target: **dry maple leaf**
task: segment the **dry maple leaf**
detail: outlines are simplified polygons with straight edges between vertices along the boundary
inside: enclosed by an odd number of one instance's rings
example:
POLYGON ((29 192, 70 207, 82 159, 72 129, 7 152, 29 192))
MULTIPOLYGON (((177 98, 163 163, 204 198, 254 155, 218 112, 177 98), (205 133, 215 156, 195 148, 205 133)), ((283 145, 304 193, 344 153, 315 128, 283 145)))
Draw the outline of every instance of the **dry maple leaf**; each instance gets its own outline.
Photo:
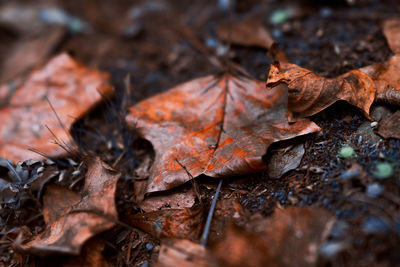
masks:
POLYGON ((400 79, 398 74, 400 70, 400 19, 393 19, 385 21, 383 25, 383 30, 390 47, 395 54, 388 61, 379 63, 364 67, 358 70, 353 70, 334 78, 327 78, 319 76, 308 70, 287 62, 280 62, 280 64, 272 64, 267 81, 267 87, 270 88, 280 83, 284 83, 288 84, 289 90, 289 116, 292 121, 299 117, 305 117, 313 115, 321 111, 329 106, 339 100, 344 100, 361 109, 367 118, 371 119, 369 115, 369 111, 371 104, 375 101, 380 101, 396 105, 400 105, 400 79))
POLYGON ((20 161, 28 159, 44 159, 41 155, 28 150, 33 148, 49 156, 61 156, 67 154, 61 147, 53 142, 54 138, 46 126, 53 132, 56 137, 67 144, 71 143, 71 138, 67 131, 74 122, 102 99, 100 93, 107 96, 113 92, 109 82, 109 75, 94 69, 87 68, 78 63, 65 53, 55 57, 44 66, 32 72, 23 84, 16 89, 6 85, 0 86, 0 156, 15 161, 20 161), (65 130, 58 120, 57 115, 65 127, 65 130), (54 107, 54 112, 48 102, 54 107))
POLYGON ((155 160, 151 169, 147 191, 149 192, 169 189, 202 174, 214 177, 225 177, 259 171, 266 168, 262 158, 271 143, 318 131, 320 128, 309 120, 300 120, 293 124, 289 124, 287 120, 287 92, 285 86, 278 86, 268 91, 261 82, 226 74, 220 77, 208 76, 187 82, 165 92, 145 100, 130 108, 130 113, 126 118, 128 125, 140 135, 152 143, 156 153, 155 160))
POLYGON ((81 194, 78 194, 66 188, 53 186, 49 186, 43 198, 43 214, 46 225, 45 231, 26 243, 16 245, 22 250, 28 252, 43 255, 54 253, 73 254, 77 255, 86 241, 97 234, 111 228, 114 224, 113 220, 117 219, 117 211, 115 205, 115 196, 116 184, 121 175, 97 158, 89 160, 85 183, 81 194))

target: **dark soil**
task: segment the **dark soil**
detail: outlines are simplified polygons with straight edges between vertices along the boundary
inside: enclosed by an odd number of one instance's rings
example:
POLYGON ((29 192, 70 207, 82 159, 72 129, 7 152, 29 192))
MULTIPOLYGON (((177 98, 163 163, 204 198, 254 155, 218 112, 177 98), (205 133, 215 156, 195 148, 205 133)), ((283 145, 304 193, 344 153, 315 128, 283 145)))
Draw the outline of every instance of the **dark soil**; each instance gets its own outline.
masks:
MULTIPOLYGON (((97 108, 74 125, 72 132, 81 148, 88 153, 100 155, 108 163, 117 163, 116 168, 123 172, 116 198, 120 217, 140 211, 135 202, 133 186, 134 170, 148 154, 153 153, 151 145, 128 131, 124 122, 127 107, 145 98, 168 89, 183 82, 219 71, 208 61, 208 55, 198 50, 197 41, 211 54, 216 54, 216 49, 206 46, 207 42, 216 40, 215 27, 218 23, 228 21, 230 16, 219 9, 216 1, 160 1, 162 7, 145 10, 151 1, 89 1, 57 1, 69 12, 89 22, 94 27, 91 33, 77 35, 70 34, 54 52, 66 51, 85 64, 111 72, 116 92, 115 97, 97 108), (126 19, 127 10, 135 6, 142 7, 142 13, 134 19, 126 19), (130 95, 126 89, 124 80, 129 76, 130 95), (124 33, 129 26, 133 29, 131 34, 124 33)), ((370 145, 367 140, 360 140, 356 131, 362 123, 367 121, 357 109, 340 101, 311 119, 322 128, 321 132, 292 140, 274 144, 269 151, 289 143, 304 142, 306 152, 298 169, 289 172, 279 179, 270 179, 266 173, 228 179, 223 185, 222 197, 239 189, 241 204, 251 213, 260 212, 268 217, 277 205, 286 206, 319 206, 330 210, 336 217, 336 223, 329 238, 334 242, 346 242, 346 249, 321 262, 321 266, 396 266, 400 260, 400 140, 384 140, 370 145), (391 179, 378 180, 374 175, 375 165, 381 161, 390 162, 394 165, 395 172, 391 179), (355 164, 359 164, 366 173, 362 178, 344 179, 343 174, 355 164), (366 187, 375 180, 386 189, 379 197, 372 197, 366 194, 366 187), (346 143, 353 147, 357 156, 351 159, 338 159, 338 151, 346 143)), ((257 18, 265 24, 291 62, 312 70, 321 75, 332 77, 350 70, 388 59, 391 54, 380 27, 382 20, 400 13, 400 6, 396 1, 360 0, 351 5, 344 1, 238 1, 230 18, 234 20, 249 16, 257 18), (268 21, 273 10, 296 5, 300 12, 277 27, 268 21)), ((113 266, 145 266, 146 262, 151 265, 158 253, 159 241, 142 232, 133 232, 120 225, 100 237, 107 240, 105 253, 107 261, 113 266)), ((0 226, 4 228, 28 226, 34 235, 43 229, 43 219, 36 214, 41 205, 28 196, 19 208, 0 210, 2 220, 0 226)), ((265 81, 270 61, 263 48, 232 46, 229 53, 230 59, 241 66, 254 77, 265 81)), ((25 258, 25 265, 15 259, 9 243, 0 243, 0 262, 4 262, 5 266, 50 266, 50 259, 25 258)), ((17 37, 5 26, 0 26, 0 34, 7 44, 17 41, 17 37)), ((204 179, 211 184, 210 179, 203 178, 198 180, 204 201, 210 201, 214 188, 201 186, 204 179)), ((65 170, 68 177, 74 170, 66 160, 59 160, 57 168, 65 170)), ((72 181, 76 190, 82 185, 83 173, 72 181)), ((0 46, 0 59, 6 57, 6 47, 3 42, 0 46)), ((63 185, 70 186, 71 180, 66 179, 63 185)))

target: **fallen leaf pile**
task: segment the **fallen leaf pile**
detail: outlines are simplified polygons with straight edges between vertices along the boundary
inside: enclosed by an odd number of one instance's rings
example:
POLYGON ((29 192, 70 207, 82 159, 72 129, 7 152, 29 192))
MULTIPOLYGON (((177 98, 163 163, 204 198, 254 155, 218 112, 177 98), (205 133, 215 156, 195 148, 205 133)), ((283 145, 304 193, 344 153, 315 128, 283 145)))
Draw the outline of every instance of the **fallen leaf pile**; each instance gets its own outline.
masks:
MULTIPOLYGON (((394 54, 388 61, 353 70, 334 78, 326 78, 287 61, 286 57, 260 22, 249 19, 229 25, 219 25, 217 32, 219 39, 234 44, 266 48, 279 62, 271 65, 266 88, 264 82, 228 72, 194 79, 138 103, 130 108, 126 120, 128 128, 151 143, 155 152, 154 163, 149 155, 143 157, 142 164, 136 169, 139 179, 135 183, 135 207, 139 212, 124 215, 120 223, 143 231, 162 241, 157 266, 308 266, 316 264, 318 247, 324 242, 332 224, 332 215, 324 209, 307 207, 276 208, 272 217, 248 218, 235 191, 216 205, 209 241, 212 250, 197 244, 204 229, 209 205, 201 200, 194 181, 193 190, 158 192, 172 189, 202 175, 217 178, 225 178, 263 171, 271 178, 277 178, 300 165, 305 149, 303 144, 292 144, 270 156, 266 165, 264 156, 273 143, 320 131, 320 127, 307 118, 318 113, 340 100, 344 100, 360 109, 368 119, 372 103, 380 101, 400 106, 400 19, 394 19, 384 22, 383 29, 388 43, 394 54), (240 219, 244 222, 240 227, 233 223, 240 219)), ((69 133, 71 126, 106 96, 113 94, 109 74, 82 66, 66 54, 60 54, 24 78, 20 76, 11 83, 0 86, 0 156, 10 160, 1 159, 0 167, 13 175, 15 179, 0 179, 0 190, 11 190, 21 173, 25 175, 18 181, 28 188, 30 183, 28 170, 23 173, 22 163, 13 166, 12 162, 34 159, 42 160, 48 157, 64 157, 67 152, 54 139, 68 147, 73 146, 73 140, 69 133)), ((64 266, 72 266, 78 262, 83 265, 106 265, 102 255, 105 245, 103 241, 94 242, 97 235, 114 227, 119 220, 114 196, 120 174, 97 157, 87 157, 84 161, 88 167, 83 188, 80 193, 55 185, 46 185, 43 203, 44 231, 32 237, 20 235, 15 242, 16 248, 25 253, 46 256, 50 254, 82 255, 64 266)), ((399 133, 400 115, 399 110, 389 118, 382 119, 377 129, 378 134, 386 138, 400 138, 399 133)), ((54 34, 47 48, 32 61, 36 62, 42 60, 64 32, 60 30, 54 34)), ((28 66, 6 74, 6 80, 14 78, 32 65, 27 61, 28 66)), ((42 164, 35 169, 37 177, 42 164)), ((20 59, 11 58, 11 65, 20 59)))
POLYGON ((109 82, 109 75, 99 71, 82 66, 65 53, 55 57, 42 67, 32 72, 20 86, 13 88, 13 84, 0 85, 0 156, 16 162, 28 159, 41 159, 45 157, 28 150, 32 148, 50 157, 54 157, 66 155, 66 151, 54 142, 55 137, 68 145, 72 145, 72 139, 68 132, 72 124, 80 117, 86 113, 97 103, 102 99, 101 94, 108 97, 112 92, 112 88, 109 82))
POLYGON ((127 120, 128 125, 140 135, 151 142, 156 152, 155 160, 151 169, 147 191, 151 192, 169 189, 202 174, 214 177, 226 177, 264 170, 265 168, 262 158, 271 143, 318 131, 319 127, 309 120, 303 119, 291 124, 287 120, 287 95, 285 86, 278 86, 267 92, 263 83, 245 78, 240 78, 227 74, 221 77, 209 76, 190 81, 139 103, 131 108, 127 120))
POLYGON ((271 65, 271 67, 267 81, 267 87, 271 88, 280 83, 286 83, 289 88, 289 116, 292 121, 298 118, 307 117, 316 114, 339 100, 344 100, 361 109, 367 118, 370 118, 369 113, 370 107, 374 101, 381 101, 396 105, 400 105, 400 80, 398 75, 400 67, 400 19, 392 19, 385 22, 383 26, 384 33, 388 41, 389 46, 395 54, 388 61, 361 68, 358 70, 353 70, 337 77, 333 78, 326 78, 319 76, 308 70, 287 62, 282 62, 271 65))

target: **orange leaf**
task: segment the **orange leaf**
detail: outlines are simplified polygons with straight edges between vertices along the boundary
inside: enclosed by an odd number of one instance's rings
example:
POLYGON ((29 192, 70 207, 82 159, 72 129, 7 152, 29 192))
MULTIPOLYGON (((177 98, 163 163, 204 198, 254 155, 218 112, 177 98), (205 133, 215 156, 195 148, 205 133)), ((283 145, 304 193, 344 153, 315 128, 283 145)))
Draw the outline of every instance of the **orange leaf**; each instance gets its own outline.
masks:
POLYGON ((149 182, 147 190, 149 192, 169 189, 202 174, 214 177, 224 177, 266 170, 262 158, 271 143, 318 131, 320 127, 307 120, 300 120, 293 124, 289 124, 287 120, 287 95, 285 87, 279 86, 267 91, 261 82, 255 81, 226 74, 221 77, 209 76, 193 80, 180 85, 166 92, 145 100, 130 108, 130 113, 126 118, 129 126, 151 142, 156 152, 155 160, 150 172, 149 182))
POLYGON ((109 83, 109 75, 94 69, 87 68, 78 63, 65 53, 55 57, 44 66, 31 73, 24 83, 15 90, 10 86, 4 85, 0 87, 0 97, 6 104, 0 104, 0 156, 15 161, 20 161, 28 159, 42 159, 43 157, 27 149, 34 148, 50 156, 62 156, 66 153, 62 148, 52 142, 54 138, 46 126, 61 140, 70 145, 72 139, 59 123, 46 98, 50 101, 62 123, 69 129, 76 119, 82 116, 92 107, 102 99, 98 91, 107 96, 111 94, 112 89, 109 83))
POLYGON ((19 245, 20 249, 32 253, 43 255, 52 253, 75 254, 79 254, 82 247, 88 239, 114 226, 113 220, 118 218, 114 200, 115 196, 116 185, 120 175, 102 162, 99 158, 94 158, 89 164, 84 187, 80 195, 65 188, 49 186, 43 200, 44 204, 43 213, 45 219, 46 225, 44 232, 37 236, 27 243, 19 245))

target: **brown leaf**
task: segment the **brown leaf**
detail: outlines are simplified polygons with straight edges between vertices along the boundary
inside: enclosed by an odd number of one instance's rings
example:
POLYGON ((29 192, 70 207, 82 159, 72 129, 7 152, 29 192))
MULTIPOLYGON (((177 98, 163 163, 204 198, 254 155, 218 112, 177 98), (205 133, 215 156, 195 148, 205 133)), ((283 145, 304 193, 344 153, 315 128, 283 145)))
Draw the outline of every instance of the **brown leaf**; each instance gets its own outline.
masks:
MULTIPOLYGON (((106 267, 111 266, 107 262, 103 255, 103 251, 105 247, 105 242, 99 238, 95 238, 89 240, 82 249, 81 255, 77 256, 71 256, 67 259, 61 263, 55 264, 53 266, 69 267, 73 267, 77 266, 84 267, 106 267)), ((51 264, 45 259, 48 266, 51 264)))
POLYGON ((268 168, 267 172, 269 177, 275 179, 279 178, 283 175, 289 171, 297 168, 300 164, 302 159, 305 152, 303 144, 299 144, 294 146, 285 147, 282 149, 276 151, 272 151, 271 155, 267 163, 268 168))
POLYGON ((400 19, 391 19, 384 22, 383 26, 383 30, 390 47, 395 54, 388 61, 378 63, 364 67, 358 70, 353 70, 334 78, 326 78, 316 75, 311 71, 290 63, 281 61, 280 64, 272 64, 267 81, 267 87, 272 87, 282 82, 288 84, 289 90, 289 118, 292 121, 299 117, 305 117, 313 115, 323 110, 338 100, 344 100, 361 109, 366 117, 370 119, 369 112, 371 104, 375 101, 389 103, 395 105, 400 105, 400 79, 398 74, 400 70, 400 19))
POLYGON ((73 254, 77 255, 86 241, 97 234, 111 228, 115 224, 111 221, 117 219, 117 213, 114 200, 116 185, 120 175, 102 162, 99 158, 89 160, 85 183, 82 193, 79 195, 67 189, 53 186, 48 188, 43 200, 44 204, 43 213, 46 224, 46 228, 43 233, 35 237, 28 242, 19 246, 19 248, 27 252, 42 255, 53 253, 73 254))
POLYGON ((218 266, 215 261, 205 247, 201 245, 192 242, 188 240, 166 240, 161 243, 160 251, 157 262, 155 266, 160 267, 177 267, 175 266, 184 267, 205 267, 218 266))
POLYGON ((228 227, 225 239, 216 245, 213 251, 223 266, 312 266, 316 263, 318 247, 324 242, 327 235, 332 224, 332 215, 324 209, 307 207, 291 207, 282 210, 277 208, 272 217, 263 221, 256 220, 249 231, 232 225, 228 227))
POLYGON ((359 70, 369 75, 375 82, 377 88, 376 101, 384 102, 395 105, 400 105, 400 79, 398 74, 400 70, 400 19, 392 19, 386 20, 383 24, 383 31, 389 45, 394 54, 388 61, 374 64, 369 66, 364 67, 359 70))
POLYGON ((24 73, 41 64, 49 57, 52 51, 58 44, 65 35, 66 31, 63 27, 58 27, 51 29, 47 29, 45 33, 40 35, 23 40, 17 42, 9 51, 5 61, 2 63, 1 67, 0 82, 3 83, 15 78, 19 75, 24 73))
POLYGON ((383 102, 391 104, 400 106, 400 79, 398 75, 400 71, 400 54, 392 56, 388 61, 371 65, 360 69, 363 72, 370 76, 374 80, 376 87, 376 97, 375 101, 379 102, 383 102))
POLYGON ((166 207, 170 209, 178 209, 191 208, 195 204, 195 200, 196 196, 192 190, 181 190, 174 192, 166 191, 169 193, 163 192, 160 194, 146 197, 142 202, 138 203, 139 207, 146 212, 156 211, 166 207))
POLYGON ((393 18, 385 21, 384 20, 383 27, 383 31, 386 38, 389 46, 394 53, 396 54, 400 53, 400 19, 398 18, 393 18))
POLYGON ((362 72, 357 70, 353 70, 349 72, 334 78, 327 78, 319 76, 308 70, 300 67, 294 64, 283 62, 277 64, 272 64, 267 81, 267 88, 272 88, 282 82, 287 84, 289 89, 289 102, 288 106, 289 110, 289 117, 292 122, 298 118, 311 116, 323 110, 339 100, 344 100, 361 109, 366 117, 369 118, 369 110, 374 100, 376 89, 374 81, 369 76, 362 72))
POLYGON ((378 129, 377 133, 383 137, 384 138, 393 138, 400 139, 400 111, 398 110, 392 115, 388 118, 384 118, 380 121, 378 125, 378 129))
POLYGON ((214 177, 224 177, 258 171, 266 169, 262 157, 271 143, 318 131, 319 127, 307 120, 300 120, 293 124, 289 124, 287 120, 287 97, 286 88, 281 85, 270 90, 266 90, 262 83, 257 81, 236 77, 226 74, 219 78, 211 76, 196 79, 180 85, 166 92, 145 100, 130 108, 130 113, 126 119, 131 129, 136 129, 137 133, 152 143, 156 153, 155 160, 149 177, 148 192, 170 189, 191 179, 202 174, 214 177))
POLYGON ((60 124, 46 99, 50 101, 62 123, 69 129, 75 120, 85 114, 92 107, 102 99, 98 91, 107 96, 113 92, 109 82, 109 75, 94 69, 87 68, 78 63, 65 53, 55 57, 40 69, 33 71, 22 85, 15 90, 8 86, 4 85, 0 87, 0 96, 9 98, 7 106, 0 106, 0 157, 4 157, 14 161, 19 161, 29 159, 42 159, 42 156, 27 149, 34 148, 50 156, 61 156, 67 154, 62 148, 52 142, 54 138, 46 126, 61 140, 70 145, 73 140, 60 124))
POLYGON ((274 43, 274 41, 267 30, 262 24, 259 20, 252 18, 230 24, 222 24, 218 25, 216 31, 219 39, 239 45, 246 46, 255 46, 267 49, 268 51, 274 43))
POLYGON ((220 241, 227 228, 230 223, 242 224, 248 220, 249 214, 247 210, 243 209, 237 194, 232 194, 229 198, 225 198, 219 199, 216 205, 211 225, 207 243, 211 244, 217 241, 220 241))
POLYGON ((203 229, 205 217, 205 210, 202 206, 197 208, 169 209, 141 214, 137 214, 126 216, 123 220, 124 222, 140 229, 148 233, 157 238, 168 238, 189 239, 197 242, 203 229))

